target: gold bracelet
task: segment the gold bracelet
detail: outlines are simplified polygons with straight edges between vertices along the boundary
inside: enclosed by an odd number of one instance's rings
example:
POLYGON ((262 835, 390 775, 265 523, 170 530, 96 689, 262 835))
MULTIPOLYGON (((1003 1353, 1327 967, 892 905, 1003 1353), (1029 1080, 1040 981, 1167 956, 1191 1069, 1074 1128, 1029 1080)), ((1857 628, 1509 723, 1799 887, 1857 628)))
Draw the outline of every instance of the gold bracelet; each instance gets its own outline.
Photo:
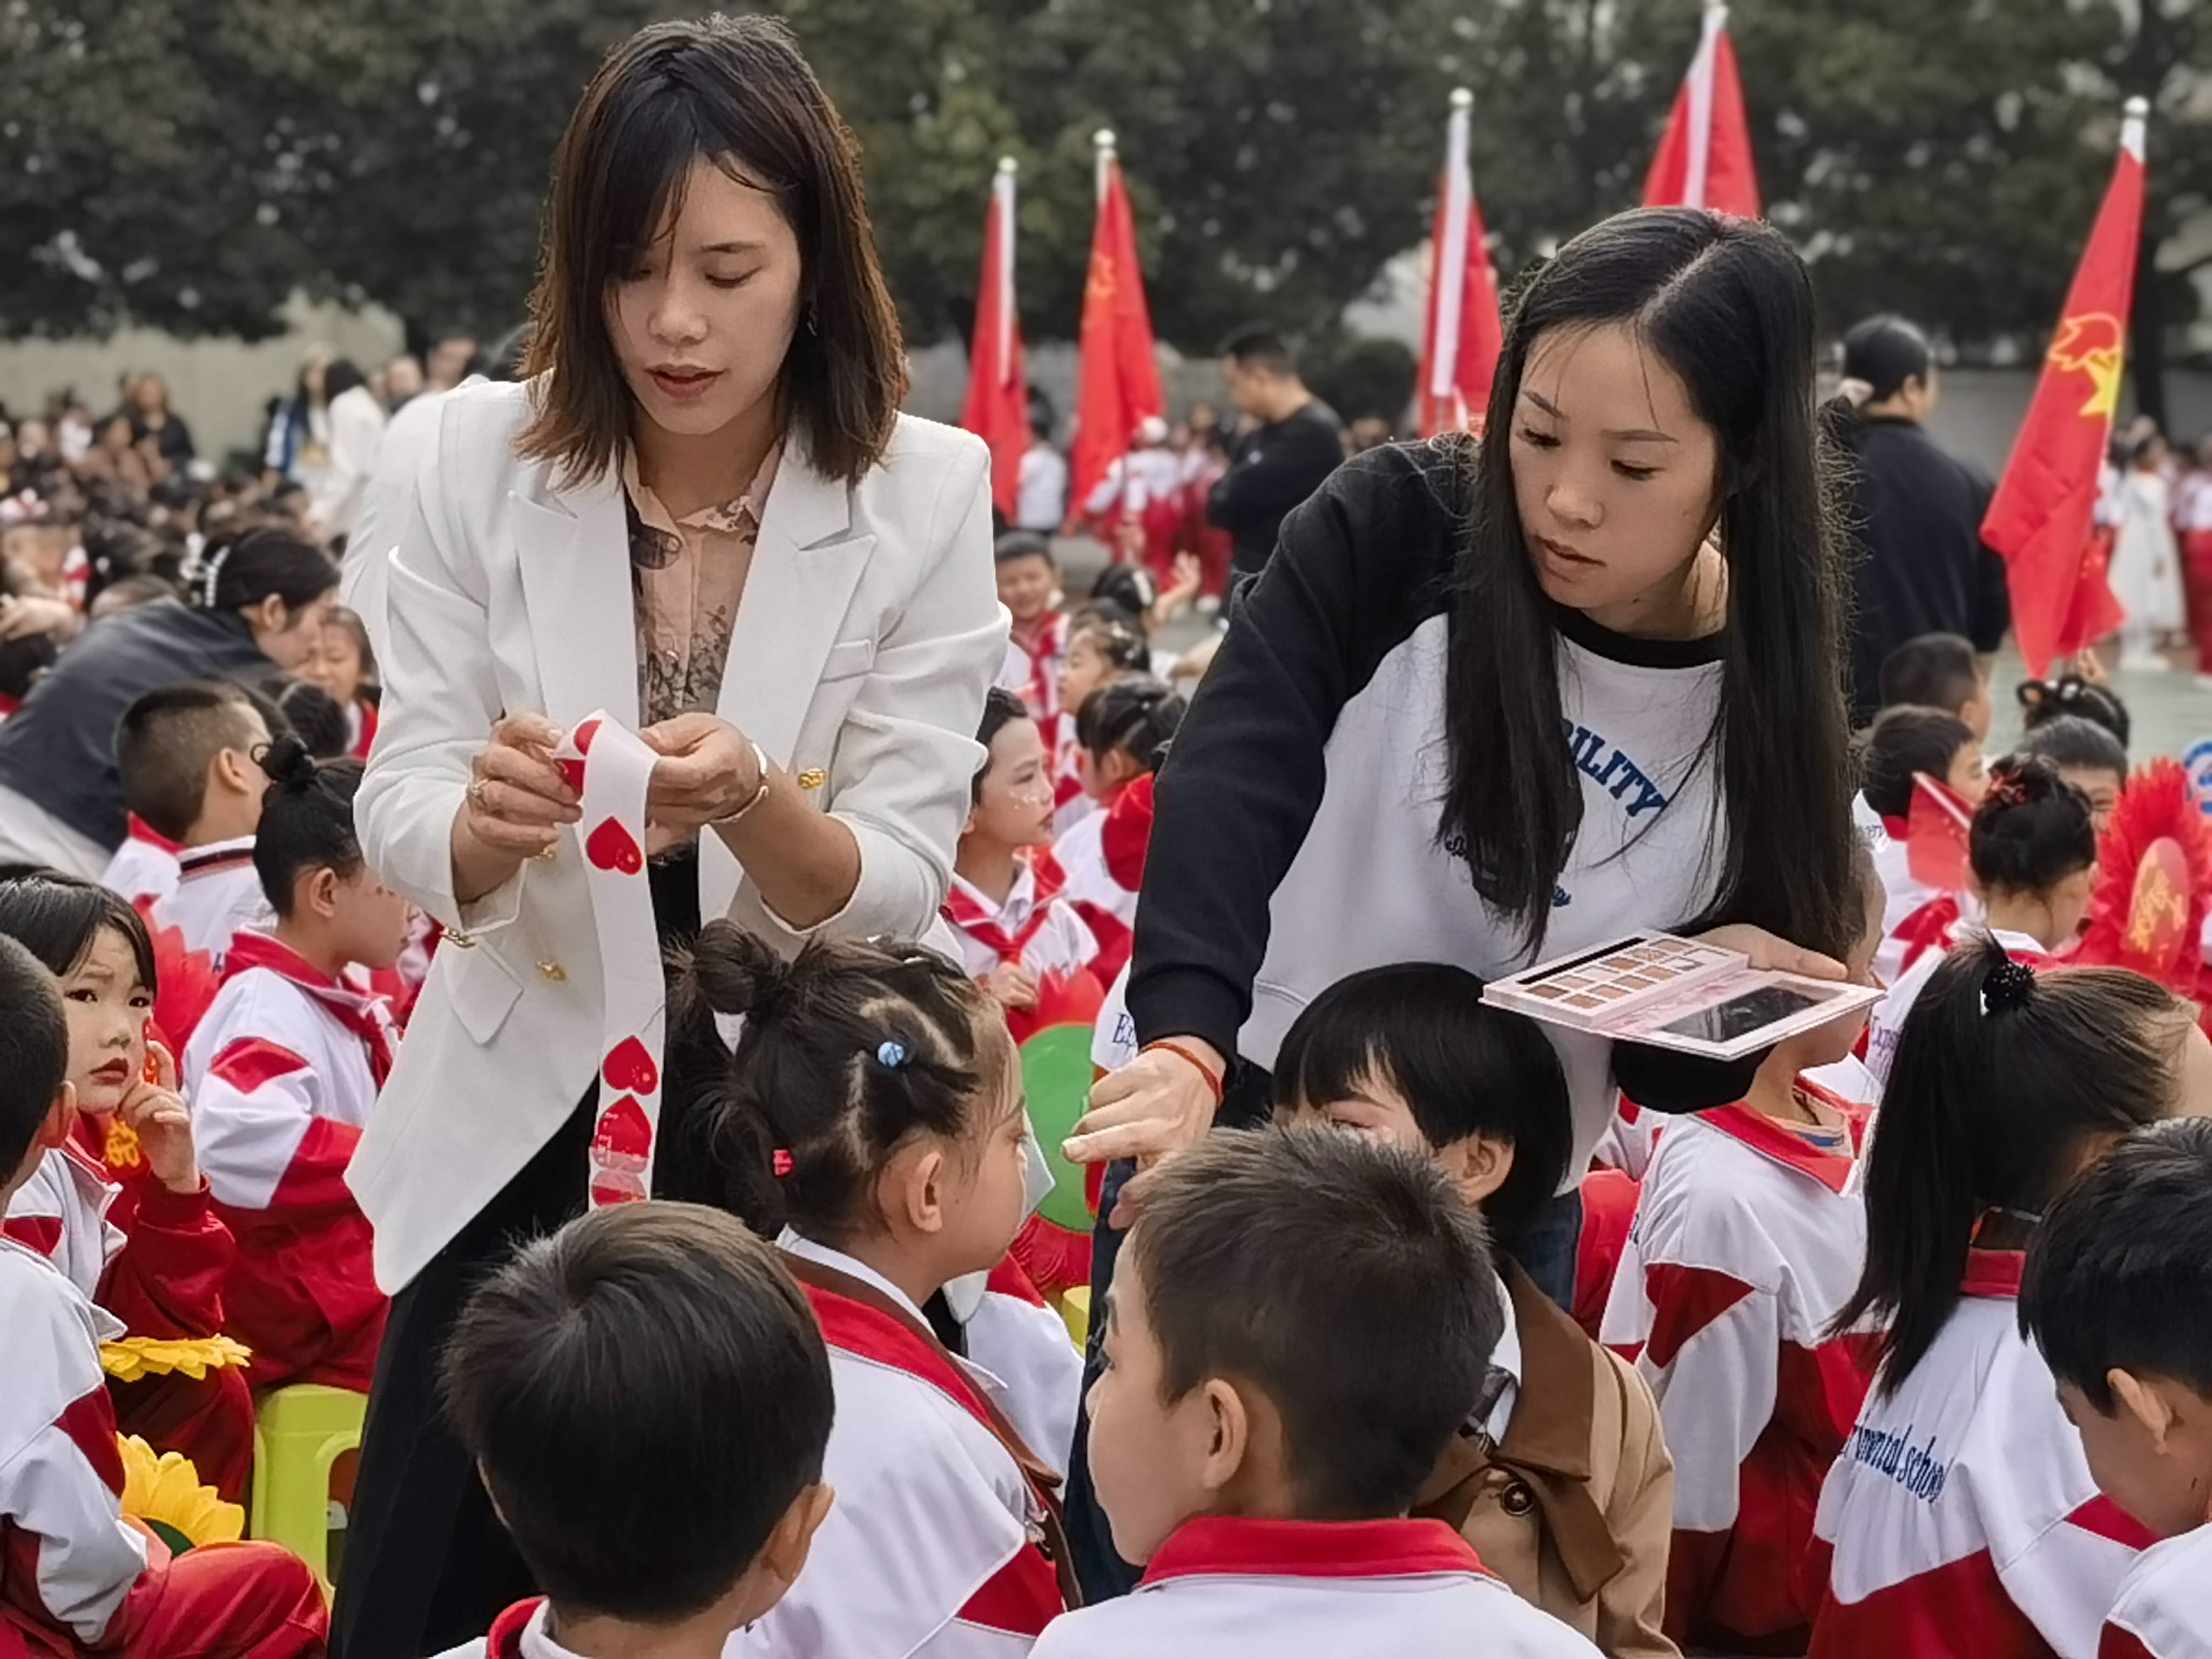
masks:
POLYGON ((756 808, 769 793, 771 784, 769 767, 764 753, 757 741, 750 741, 760 781, 756 791, 744 804, 725 817, 712 821, 714 827, 724 828, 736 824, 756 808))

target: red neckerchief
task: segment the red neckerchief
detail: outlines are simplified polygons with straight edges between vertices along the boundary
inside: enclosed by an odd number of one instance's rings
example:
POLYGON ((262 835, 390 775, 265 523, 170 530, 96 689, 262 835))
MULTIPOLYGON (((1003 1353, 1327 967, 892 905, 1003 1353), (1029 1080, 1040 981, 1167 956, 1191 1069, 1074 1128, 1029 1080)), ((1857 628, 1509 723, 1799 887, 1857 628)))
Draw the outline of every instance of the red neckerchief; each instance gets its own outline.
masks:
POLYGON ((542 1596, 514 1603, 501 1613, 491 1626, 487 1639, 487 1659, 521 1659, 523 1633, 544 1600, 542 1596))
POLYGON ((1147 1587, 1177 1578, 1214 1576, 1355 1579, 1455 1574, 1492 1576, 1464 1538, 1442 1520, 1399 1518, 1353 1522, 1279 1521, 1203 1515, 1184 1522, 1156 1552, 1140 1582, 1147 1587))
POLYGON ((251 969, 270 970, 307 994, 364 1043, 375 1085, 381 1089, 392 1064, 390 1017, 386 998, 358 990, 325 975, 271 936, 243 930, 235 936, 222 968, 224 982, 251 969))
POLYGON ((379 726, 380 717, 378 706, 364 698, 356 697, 354 706, 359 714, 360 726, 358 736, 351 752, 352 757, 364 760, 368 758, 379 726))
POLYGON ((948 921, 997 954, 1003 963, 1019 964, 1027 946, 1049 920, 1050 905, 1066 887, 1066 875, 1049 850, 1041 849, 1027 863, 1034 884, 1033 909, 1028 922, 1010 936, 991 911, 957 884, 950 889, 943 913, 948 921))
POLYGON ((1057 713, 1056 672, 1048 672, 1048 665, 1064 652, 1067 618, 1064 612, 1048 612, 1037 633, 1035 647, 1023 643, 1017 634, 1012 642, 1029 659, 1030 672, 1027 699, 1032 710, 1041 718, 1057 713))
POLYGON ((1892 936, 1904 942, 1905 948, 1899 971, 1909 970, 1929 950, 1946 951, 1950 945, 1953 930, 1962 916, 1957 896, 1946 894, 1932 899, 1910 914, 1899 926, 1892 936))
MULTIPOLYGON (((1746 1104, 1741 1103, 1698 1114, 1703 1122, 1765 1157, 1809 1176, 1838 1195, 1844 1192, 1855 1162, 1852 1156, 1823 1150, 1746 1104)), ((1796 1088, 1839 1115, 1848 1139, 1855 1145, 1858 1138, 1857 1126, 1864 1121, 1864 1113, 1823 1086, 1801 1076, 1796 1080, 1796 1088)))
POLYGON ((1909 839, 1909 820, 1901 815, 1881 815, 1881 822, 1890 838, 1902 845, 1909 839))
POLYGON ((1961 1293, 1964 1297, 1995 1299, 2016 1299, 2022 1284, 2025 1250, 1993 1250, 1977 1246, 1971 1249, 1961 1283, 1961 1293))
POLYGON ((173 855, 179 855, 185 850, 182 843, 162 834, 136 814, 131 814, 127 820, 129 839, 137 842, 173 855))

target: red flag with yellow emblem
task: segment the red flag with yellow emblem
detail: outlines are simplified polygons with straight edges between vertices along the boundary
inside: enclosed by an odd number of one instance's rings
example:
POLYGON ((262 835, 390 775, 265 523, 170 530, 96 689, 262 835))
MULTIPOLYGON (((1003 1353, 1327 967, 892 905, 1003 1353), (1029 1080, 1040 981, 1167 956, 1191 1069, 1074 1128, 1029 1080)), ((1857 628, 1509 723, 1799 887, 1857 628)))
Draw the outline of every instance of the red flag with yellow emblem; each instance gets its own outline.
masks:
POLYGON ((1146 417, 1164 415, 1165 405, 1139 264, 1132 209, 1109 132, 1100 132, 1098 138, 1098 205, 1080 326, 1076 430, 1071 454, 1069 504, 1071 518, 1079 514, 1116 459, 1128 453, 1138 426, 1146 417))
POLYGON ((2028 672, 2039 678, 2063 645, 2092 550, 2092 520, 2112 418, 2118 402, 2144 204, 2144 137, 2148 105, 2139 98, 2128 102, 2116 171, 2072 283, 2032 403, 1982 527, 1983 540, 2007 561, 2014 627, 2028 672))

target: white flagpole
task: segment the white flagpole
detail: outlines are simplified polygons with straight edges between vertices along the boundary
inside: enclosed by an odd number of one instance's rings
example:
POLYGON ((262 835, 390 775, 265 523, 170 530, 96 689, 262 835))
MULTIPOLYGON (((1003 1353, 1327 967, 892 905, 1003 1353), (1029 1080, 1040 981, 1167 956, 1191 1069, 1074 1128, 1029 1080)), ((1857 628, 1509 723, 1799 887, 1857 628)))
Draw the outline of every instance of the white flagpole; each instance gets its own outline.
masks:
POLYGON ((1706 205, 1715 98, 1716 64, 1718 37, 1725 27, 1729 10, 1723 0, 1709 0, 1704 14, 1700 44, 1692 67, 1690 87, 1690 142, 1684 194, 1686 205, 1702 208, 1706 205))
POLYGON ((2148 100, 2140 95, 2128 98, 2124 106, 2124 122, 2120 140, 2121 148, 2141 162, 2145 157, 2147 123, 2150 107, 2148 100))
POLYGON ((1097 200, 1103 202, 1106 196, 1115 159, 1115 136, 1111 130, 1101 128, 1094 135, 1094 144, 1096 148, 1096 189, 1097 200))
POLYGON ((1013 372, 1012 354, 1015 294, 1015 258, 1014 251, 1017 163, 1012 156, 1000 157, 994 185, 994 210, 999 216, 999 261, 992 279, 998 283, 1000 300, 998 319, 997 360, 998 382, 1002 387, 1011 382, 1013 372))
POLYGON ((1433 400, 1456 399, 1456 371, 1468 253, 1468 237, 1472 192, 1468 147, 1472 93, 1463 87, 1452 91, 1448 124, 1443 238, 1433 259, 1435 293, 1435 326, 1429 393, 1433 400))

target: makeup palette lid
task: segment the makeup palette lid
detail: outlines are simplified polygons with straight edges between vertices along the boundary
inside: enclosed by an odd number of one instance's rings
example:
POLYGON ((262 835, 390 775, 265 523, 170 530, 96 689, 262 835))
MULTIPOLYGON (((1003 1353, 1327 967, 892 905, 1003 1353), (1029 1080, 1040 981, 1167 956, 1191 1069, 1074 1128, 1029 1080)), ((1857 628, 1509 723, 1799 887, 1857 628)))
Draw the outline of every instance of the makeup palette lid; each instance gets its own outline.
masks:
POLYGON ((1709 943, 1649 932, 1630 935, 1540 964, 1486 986, 1484 1001, 1550 1023, 1589 1030, 1612 1027, 1637 1010, 1672 1000, 1685 989, 1748 967, 1747 957, 1709 943))

